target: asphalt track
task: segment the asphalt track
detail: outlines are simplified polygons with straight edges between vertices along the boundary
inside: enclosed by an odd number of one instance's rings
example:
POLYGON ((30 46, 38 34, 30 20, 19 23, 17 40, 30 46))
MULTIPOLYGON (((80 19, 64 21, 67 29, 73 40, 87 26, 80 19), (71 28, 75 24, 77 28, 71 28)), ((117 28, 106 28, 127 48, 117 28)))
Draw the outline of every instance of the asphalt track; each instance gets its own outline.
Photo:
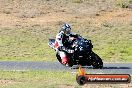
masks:
MULTIPOLYGON (((16 71, 20 71, 35 70, 41 70, 56 71, 72 71, 70 72, 75 73, 77 70, 73 68, 66 67, 61 64, 58 62, 44 62, 26 61, 27 62, 23 61, 24 62, 17 61, 19 62, 15 61, 1 61, 0 64, 0 70, 7 70, 11 71, 9 70, 14 71, 14 70, 16 71)), ((132 76, 132 63, 104 63, 104 65, 103 69, 92 69, 92 67, 88 66, 90 67, 84 67, 86 68, 86 72, 89 73, 96 74, 100 73, 98 74, 131 74, 132 76)))

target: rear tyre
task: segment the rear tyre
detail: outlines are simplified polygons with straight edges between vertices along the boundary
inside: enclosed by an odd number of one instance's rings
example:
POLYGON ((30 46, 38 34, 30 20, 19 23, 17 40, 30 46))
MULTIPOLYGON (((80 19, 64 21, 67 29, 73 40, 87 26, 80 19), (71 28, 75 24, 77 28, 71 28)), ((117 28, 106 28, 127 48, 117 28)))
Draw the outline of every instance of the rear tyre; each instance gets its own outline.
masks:
POLYGON ((102 69, 103 68, 103 64, 102 60, 98 55, 93 52, 92 53, 90 56, 91 56, 93 69, 102 69))

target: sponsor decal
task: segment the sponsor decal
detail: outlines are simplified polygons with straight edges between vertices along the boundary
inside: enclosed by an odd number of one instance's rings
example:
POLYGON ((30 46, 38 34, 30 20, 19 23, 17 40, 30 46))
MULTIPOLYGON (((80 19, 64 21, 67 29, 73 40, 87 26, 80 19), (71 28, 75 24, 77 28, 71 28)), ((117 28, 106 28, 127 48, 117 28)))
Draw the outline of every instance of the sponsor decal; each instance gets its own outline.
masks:
POLYGON ((128 74, 86 74, 85 70, 83 67, 82 69, 80 65, 78 72, 78 74, 76 76, 76 80, 79 85, 84 85, 86 83, 130 83, 131 80, 131 76, 128 74))

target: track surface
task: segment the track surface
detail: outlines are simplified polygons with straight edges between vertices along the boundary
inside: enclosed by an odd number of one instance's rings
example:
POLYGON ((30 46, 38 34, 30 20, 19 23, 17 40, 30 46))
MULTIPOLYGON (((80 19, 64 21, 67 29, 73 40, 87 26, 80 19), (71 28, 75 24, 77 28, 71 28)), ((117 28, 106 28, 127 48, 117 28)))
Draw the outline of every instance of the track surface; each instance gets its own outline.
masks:
MULTIPOLYGON (((32 61, 28 62, 29 61, 25 62, 23 62, 9 61, 11 62, 7 61, 1 61, 0 64, 0 69, 3 70, 17 70, 17 71, 21 70, 19 71, 24 70, 22 71, 31 70, 46 70, 61 71, 67 71, 76 72, 76 69, 73 69, 72 67, 72 69, 68 67, 66 67, 62 65, 58 62, 30 62, 32 61)), ((104 65, 103 69, 92 69, 92 67, 86 67, 86 71, 89 73, 93 73, 94 74, 98 73, 109 74, 111 73, 116 74, 131 74, 132 76, 132 63, 104 63, 104 65)))

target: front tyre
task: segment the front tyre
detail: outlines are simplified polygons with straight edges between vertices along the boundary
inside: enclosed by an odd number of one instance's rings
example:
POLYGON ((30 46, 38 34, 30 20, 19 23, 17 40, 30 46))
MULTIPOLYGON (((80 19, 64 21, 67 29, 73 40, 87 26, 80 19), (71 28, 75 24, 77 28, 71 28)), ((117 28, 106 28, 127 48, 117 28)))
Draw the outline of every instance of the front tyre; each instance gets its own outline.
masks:
POLYGON ((92 61, 92 63, 91 63, 93 67, 93 69, 102 69, 103 68, 103 64, 102 60, 98 55, 93 52, 92 52, 90 56, 90 57, 92 61))

